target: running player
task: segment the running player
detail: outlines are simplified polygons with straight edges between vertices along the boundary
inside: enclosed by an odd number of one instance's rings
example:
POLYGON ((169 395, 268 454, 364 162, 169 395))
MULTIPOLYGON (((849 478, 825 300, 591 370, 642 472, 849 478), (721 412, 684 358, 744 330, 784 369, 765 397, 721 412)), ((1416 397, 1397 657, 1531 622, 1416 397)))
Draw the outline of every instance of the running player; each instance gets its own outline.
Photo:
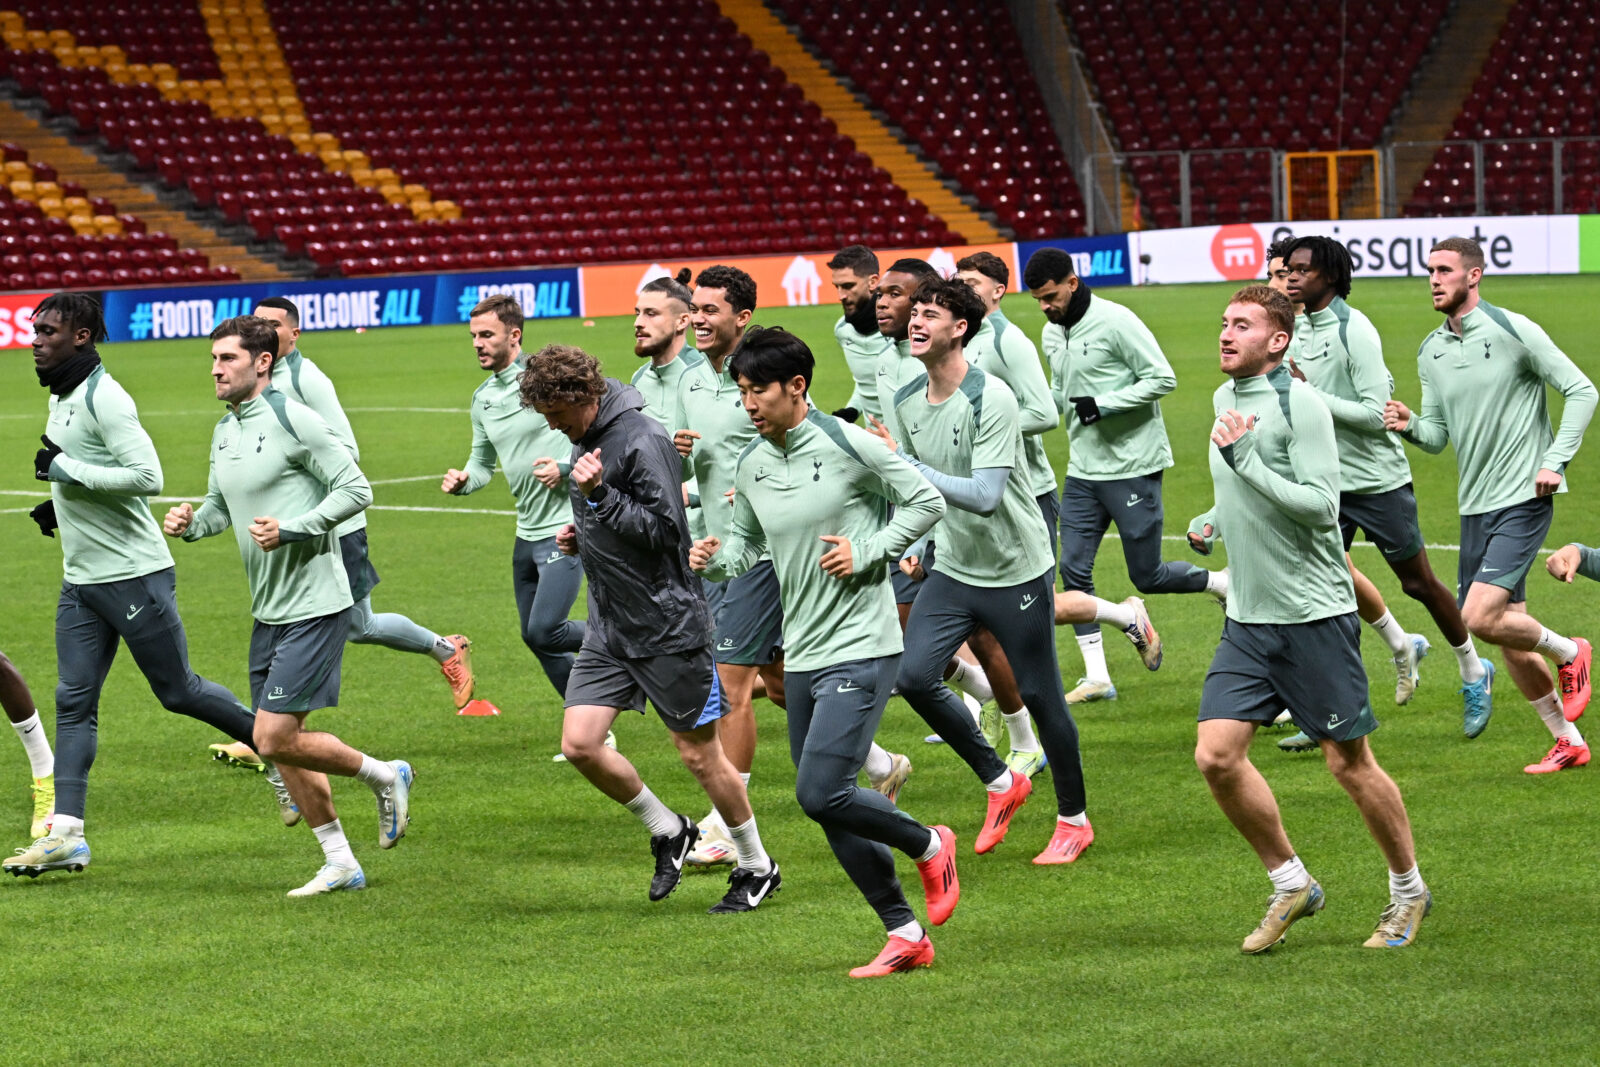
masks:
POLYGON ((252 742, 253 716, 228 690, 195 674, 189 664, 186 634, 176 606, 173 560, 149 509, 148 498, 163 489, 161 464, 131 397, 103 366, 95 345, 107 336, 99 303, 84 293, 60 293, 42 299, 35 314, 33 350, 36 374, 50 392, 48 428, 34 462, 36 478, 50 482, 51 501, 34 511, 44 533, 60 529, 64 569, 56 626, 58 681, 56 693, 55 813, 51 829, 3 865, 11 874, 35 876, 48 870, 81 870, 91 859, 83 831, 88 777, 95 756, 100 693, 120 642, 125 644, 163 707, 205 722, 240 742, 252 742))
MULTIPOLYGON (((1287 361, 1291 375, 1309 383, 1332 413, 1340 454, 1340 524, 1347 555, 1359 527, 1379 549, 1407 595, 1425 605, 1457 657, 1465 700, 1464 729, 1469 739, 1482 733, 1491 713, 1490 674, 1493 665, 1478 656, 1454 598, 1432 571, 1420 529, 1410 470, 1401 441, 1383 428, 1383 407, 1391 395, 1392 379, 1384 363, 1379 335, 1365 315, 1347 303, 1353 267, 1348 249, 1338 241, 1321 235, 1297 238, 1286 251, 1288 298, 1306 309, 1296 322, 1295 343, 1287 361)), ((1363 616, 1388 644, 1396 670, 1395 703, 1406 705, 1418 684, 1417 663, 1430 647, 1423 635, 1406 633, 1380 603, 1363 616)))
POLYGON ((47 835, 54 806, 53 755, 26 682, 11 660, 0 651, 0 701, 23 746, 30 763, 32 811, 30 826, 30 838, 36 840, 47 835))
POLYGON ((1333 418, 1315 390, 1293 379, 1283 361, 1295 324, 1289 299, 1262 284, 1239 289, 1226 309, 1219 341, 1221 371, 1231 379, 1215 391, 1210 468, 1215 488, 1215 508, 1191 523, 1191 537, 1210 542, 1221 536, 1230 548, 1231 580, 1223 635, 1205 680, 1200 705, 1195 759, 1218 805, 1265 865, 1273 889, 1264 918, 1241 944, 1245 954, 1263 953, 1282 942, 1290 925, 1323 909, 1325 897, 1288 840, 1272 790, 1248 758, 1251 737, 1286 705, 1300 728, 1317 737, 1330 771, 1353 800, 1388 864, 1391 900, 1365 947, 1396 948, 1413 943, 1432 900, 1417 868, 1410 824, 1400 791, 1375 759, 1366 736, 1376 728, 1360 653, 1354 593, 1338 529, 1340 463, 1333 418))
POLYGON ((448 469, 440 485, 444 493, 465 496, 489 484, 498 460, 517 506, 517 524, 512 556, 512 579, 523 641, 538 660, 557 694, 564 696, 576 650, 581 646, 586 623, 568 618, 584 577, 578 560, 561 552, 553 537, 564 523, 566 505, 562 484, 567 476, 567 465, 554 459, 564 451, 566 440, 521 404, 518 379, 528 362, 521 348, 524 313, 514 297, 500 294, 488 296, 471 310, 469 329, 479 366, 491 375, 474 392, 471 403, 472 442, 465 469, 448 469))
POLYGON ((814 370, 813 356, 803 341, 780 329, 753 328, 729 364, 760 437, 741 454, 735 476, 735 511, 726 543, 711 537, 694 544, 690 564, 719 580, 738 575, 770 552, 782 593, 786 623, 785 685, 791 756, 797 767, 796 794, 803 811, 822 826, 836 858, 884 924, 889 943, 871 963, 850 971, 852 977, 875 977, 931 964, 934 948, 915 918, 894 875, 893 846, 918 861, 931 924, 942 925, 959 899, 953 833, 946 827, 928 827, 910 818, 879 792, 859 789, 856 782, 893 687, 903 646, 886 567, 945 512, 942 498, 909 464, 885 451, 871 434, 810 408, 807 398, 814 370), (885 519, 889 502, 896 506, 892 519, 885 519))
MULTIPOLYGON (((1032 254, 1023 278, 1049 320, 1042 333, 1056 406, 1066 417, 1070 459, 1061 494, 1059 563, 1065 590, 1093 593, 1093 561, 1110 524, 1117 526, 1130 579, 1139 593, 1209 593, 1221 601, 1227 596, 1227 573, 1161 559, 1163 471, 1174 464, 1158 400, 1176 387, 1176 377, 1150 330, 1129 310, 1090 292, 1066 251, 1047 247, 1032 254)), ((1116 698, 1098 626, 1081 622, 1073 628, 1085 663, 1085 676, 1068 695, 1069 704, 1116 698)))
POLYGON ((257 752, 277 765, 290 795, 311 826, 326 860, 313 879, 287 895, 301 897, 365 888, 365 879, 336 814, 327 775, 354 777, 370 787, 377 800, 380 848, 392 848, 406 832, 413 770, 406 761, 379 762, 329 734, 305 729, 307 713, 338 704, 341 665, 353 603, 336 533, 337 527, 371 502, 371 489, 346 447, 323 419, 270 385, 279 339, 273 322, 253 316, 242 316, 221 321, 212 332, 212 372, 217 397, 230 409, 213 431, 207 496, 198 509, 185 502, 170 509, 162 525, 167 534, 190 542, 222 533, 232 525, 251 589, 250 671, 257 752))
MULTIPOLYGON (((899 449, 944 496, 950 508, 939 527, 940 553, 912 607, 898 682, 901 693, 975 771, 989 792, 988 811, 974 851, 988 853, 1005 838, 1011 819, 1033 790, 1027 774, 1009 770, 942 682, 942 672, 958 645, 980 626, 991 632, 1015 670, 1022 698, 1035 715, 1056 788, 1058 816, 1049 845, 1033 860, 1037 864, 1071 863, 1094 839, 1087 816, 1077 728, 1062 696, 1053 627, 1053 565, 1048 534, 1028 484, 1013 473, 1025 468, 1016 399, 1004 383, 966 361, 963 345, 983 321, 983 304, 968 286, 931 277, 915 291, 910 327, 911 351, 927 371, 897 391, 892 406, 906 439, 898 443, 881 422, 873 425, 891 450, 899 449)), ((1160 664, 1160 641, 1137 599, 1116 606, 1079 593, 1069 598, 1073 620, 1117 621, 1141 650, 1152 670, 1160 664)))
POLYGON ((877 255, 864 245, 857 244, 844 247, 826 263, 843 312, 834 326, 834 336, 842 351, 855 384, 846 407, 833 414, 850 422, 855 422, 861 417, 882 418, 882 405, 877 390, 877 367, 880 358, 890 354, 894 344, 877 327, 877 290, 880 278, 880 265, 877 255))
MULTIPOLYGON (((744 270, 719 264, 701 271, 696 279, 689 311, 696 347, 705 359, 680 378, 674 442, 684 461, 684 474, 697 480, 706 535, 725 540, 731 523, 733 474, 738 457, 756 435, 728 366, 757 303, 757 284, 744 270)), ((759 674, 770 700, 782 706, 782 607, 776 574, 769 560, 763 560, 748 571, 725 583, 709 583, 706 594, 717 627, 713 649, 726 711, 718 727, 729 759, 748 785, 757 739, 752 694, 759 674)), ((689 862, 696 867, 732 862, 735 853, 729 831, 714 808, 700 823, 701 840, 689 862)))
POLYGON ((520 399, 572 442, 570 488, 572 522, 557 533, 562 552, 582 556, 589 583, 589 625, 566 693, 562 748, 569 760, 596 788, 634 813, 650 831, 655 867, 648 898, 661 901, 675 888, 700 831, 691 819, 673 812, 646 787, 632 763, 603 743, 621 709, 643 710, 647 699, 667 726, 683 762, 703 788, 726 825, 737 857, 726 894, 711 913, 751 911, 782 885, 779 869, 763 848, 743 780, 723 752, 717 725, 725 707, 712 654, 712 621, 698 580, 688 565, 689 535, 681 488, 681 459, 664 430, 642 413, 643 401, 637 389, 602 376, 598 360, 571 346, 548 345, 530 360, 520 383, 520 399))
POLYGON ((645 413, 662 425, 669 433, 673 432, 679 381, 687 370, 704 362, 704 357, 687 343, 691 294, 687 287, 691 275, 686 267, 675 278, 662 277, 652 280, 640 289, 635 305, 634 354, 647 361, 633 375, 631 383, 645 399, 645 413))
POLYGON ((1392 399, 1385 407, 1385 425, 1427 452, 1437 453, 1453 442, 1459 474, 1460 550, 1457 600, 1471 633, 1502 648, 1507 670, 1556 740, 1542 761, 1524 767, 1529 774, 1547 773, 1587 764, 1590 752, 1575 724, 1590 699, 1590 642, 1553 633, 1526 612, 1526 577, 1551 523, 1555 494, 1566 492, 1564 470, 1578 450, 1600 393, 1538 325, 1525 317, 1483 301, 1478 290, 1485 262, 1480 245, 1468 238, 1448 238, 1434 245, 1428 261, 1433 307, 1446 316, 1443 324, 1424 339, 1417 358, 1423 398, 1419 413, 1392 399), (1552 434, 1544 391, 1548 383, 1566 398, 1559 433, 1552 434), (1559 693, 1544 658, 1558 665, 1559 693))

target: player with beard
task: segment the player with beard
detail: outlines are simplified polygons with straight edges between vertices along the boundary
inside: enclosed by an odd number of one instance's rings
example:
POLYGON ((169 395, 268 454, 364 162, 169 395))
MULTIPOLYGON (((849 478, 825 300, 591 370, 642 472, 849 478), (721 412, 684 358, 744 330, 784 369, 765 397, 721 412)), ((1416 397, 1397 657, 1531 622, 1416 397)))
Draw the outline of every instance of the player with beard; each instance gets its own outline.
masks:
POLYGON ((648 282, 640 289, 635 306, 634 355, 647 361, 632 375, 631 384, 645 397, 644 411, 670 433, 676 428, 672 423, 676 413, 678 385, 684 373, 704 361, 704 357, 687 343, 691 294, 687 286, 691 276, 688 268, 683 268, 675 278, 661 277, 648 282))
POLYGON ((842 248, 827 264, 843 311, 833 330, 852 375, 854 387, 847 406, 833 414, 852 423, 861 417, 882 418, 882 403, 877 391, 877 364, 895 345, 879 331, 876 310, 880 266, 877 256, 867 247, 857 244, 842 248))
MULTIPOLYGON (((1141 594, 1206 592, 1223 601, 1227 594, 1227 570, 1212 571, 1162 558, 1163 472, 1174 464, 1158 400, 1176 387, 1176 376, 1150 330, 1129 309, 1096 296, 1076 273, 1070 254, 1048 246, 1031 255, 1023 278, 1049 320, 1041 337, 1050 365, 1056 406, 1066 417, 1070 459, 1062 488, 1060 520, 1060 569, 1065 589, 1093 593, 1093 562, 1110 524, 1116 523, 1130 580, 1141 594)), ((1075 629, 1087 674, 1067 696, 1070 703, 1116 698, 1098 627, 1080 624, 1075 629)))
POLYGON ((1483 301, 1479 289, 1485 260, 1480 245, 1467 238, 1449 238, 1435 244, 1429 256, 1429 275, 1433 306, 1446 320, 1423 341, 1417 358, 1423 401, 1418 413, 1392 398, 1385 407, 1385 426, 1428 453, 1438 453, 1450 442, 1455 448, 1460 519, 1458 597, 1462 615, 1473 635, 1502 647, 1506 669, 1556 740, 1544 759, 1523 769, 1530 774, 1551 773, 1587 764, 1591 752, 1574 724, 1590 700, 1591 642, 1554 633, 1527 613, 1526 575, 1539 552, 1553 516, 1555 495, 1566 491, 1565 468, 1575 456, 1597 404, 1597 389, 1537 324, 1526 317, 1483 301), (1552 433, 1546 398, 1546 385, 1564 394, 1560 432, 1552 433), (1546 659, 1558 667, 1558 693, 1546 659))

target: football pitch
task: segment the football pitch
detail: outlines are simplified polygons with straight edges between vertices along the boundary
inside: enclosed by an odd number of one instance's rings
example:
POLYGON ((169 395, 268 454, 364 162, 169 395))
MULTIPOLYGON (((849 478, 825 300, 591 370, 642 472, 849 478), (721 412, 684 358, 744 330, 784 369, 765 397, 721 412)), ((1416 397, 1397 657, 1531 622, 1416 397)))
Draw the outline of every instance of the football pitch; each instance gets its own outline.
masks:
MULTIPOLYGON (((310 900, 285 899, 322 861, 307 829, 283 830, 263 779, 207 761, 210 728, 163 711, 124 652, 105 687, 87 817, 90 868, 0 883, 0 1020, 13 1059, 97 1062, 965 1063, 1592 1062, 1594 977, 1600 970, 1594 903, 1597 766, 1535 778, 1522 773, 1552 739, 1502 671, 1490 729, 1467 742, 1450 649, 1368 545, 1354 552, 1403 626, 1434 643, 1413 702, 1397 709, 1387 650, 1363 627, 1379 758, 1404 790, 1434 908, 1415 945, 1399 952, 1361 949, 1388 897, 1382 857, 1317 754, 1282 754, 1263 730, 1252 755, 1277 794, 1292 841, 1328 894, 1328 908, 1264 958, 1238 953, 1270 891, 1260 865, 1215 806, 1192 760, 1198 692, 1222 622, 1209 596, 1151 597, 1149 607, 1167 645, 1164 666, 1152 675, 1114 632, 1106 645, 1121 699, 1077 708, 1096 844, 1072 866, 1032 867, 1053 826, 1049 770, 994 855, 970 853, 985 805, 982 787, 902 700, 892 700, 878 739, 916 765, 899 803, 916 818, 957 832, 963 895, 929 969, 869 982, 844 977, 882 947, 882 929, 795 802, 782 710, 758 700, 761 735, 750 792, 765 844, 784 870, 784 889, 753 915, 706 916, 725 888, 724 873, 690 874, 664 903, 646 901, 651 859, 641 824, 551 757, 559 748, 560 702, 520 638, 511 589, 512 503, 501 478, 470 498, 441 495, 439 476, 468 457, 468 398, 482 379, 463 326, 304 335, 303 348, 336 382, 376 489, 370 524, 376 607, 473 640, 479 694, 504 710, 499 718, 459 718, 431 659, 373 647, 347 648, 341 705, 308 719, 380 759, 406 758, 417 770, 410 833, 398 849, 380 852, 368 789, 340 780, 334 798, 372 888, 310 900)), ((42 539, 25 512, 47 494, 31 473, 47 406, 26 351, 0 353, 0 646, 26 674, 46 722, 53 723, 53 619, 61 572, 58 542, 42 539)), ((1232 285, 1107 290, 1153 328, 1179 377, 1163 408, 1177 463, 1164 488, 1169 558, 1196 558, 1177 539, 1212 498, 1205 457, 1220 315, 1232 285)), ((218 417, 205 340, 109 346, 101 354, 135 399, 165 466, 165 496, 197 502, 204 495, 209 434, 218 417)), ((245 695, 249 596, 232 536, 172 546, 195 670, 245 695)), ((1534 318, 1591 378, 1600 379, 1591 323, 1600 279, 1486 278, 1485 297, 1534 318)), ((1358 281, 1351 299, 1379 328, 1399 398, 1417 406, 1416 345, 1437 323, 1424 280, 1358 281)), ((622 715, 619 745, 667 804, 699 819, 708 807, 654 716, 622 715)), ((1457 533, 1454 459, 1408 449, 1434 570, 1454 582, 1457 533)), ((813 399, 829 412, 852 391, 828 307, 759 312, 754 321, 797 331, 819 356, 813 399)), ((631 319, 529 321, 523 347, 578 343, 624 380, 634 371, 631 319)), ((1530 609, 1551 628, 1600 640, 1600 586, 1557 584, 1538 567, 1529 577, 1530 609)), ((1573 463, 1546 547, 1596 539, 1600 453, 1592 439, 1573 463)), ((28 766, 19 745, 0 737, 0 845, 26 844, 28 766)), ((1097 591, 1115 601, 1133 593, 1116 541, 1098 555, 1097 591)), ((1043 318, 1029 299, 1009 296, 1006 313, 1036 341, 1043 318)), ((1067 688, 1082 668, 1069 627, 1057 639, 1067 688)), ((896 856, 913 909, 923 912, 914 866, 896 856)), ((1059 483, 1066 461, 1065 432, 1047 436, 1059 483)))

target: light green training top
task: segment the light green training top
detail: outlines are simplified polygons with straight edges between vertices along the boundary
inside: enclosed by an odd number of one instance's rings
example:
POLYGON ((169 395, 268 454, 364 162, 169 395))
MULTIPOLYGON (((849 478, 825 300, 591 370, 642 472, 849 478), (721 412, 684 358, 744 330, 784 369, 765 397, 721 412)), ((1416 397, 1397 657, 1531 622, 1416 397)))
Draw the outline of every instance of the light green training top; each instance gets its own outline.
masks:
POLYGON ((1053 401, 1050 384, 1034 344, 997 309, 985 318, 979 329, 965 345, 965 353, 969 362, 1003 381, 1017 398, 1026 464, 1025 479, 1036 497, 1055 490, 1055 476, 1045 451, 1042 434, 1060 426, 1060 416, 1053 401))
POLYGON ((80 585, 112 582, 150 574, 173 566, 171 555, 149 507, 148 496, 161 493, 164 475, 149 435, 142 428, 133 399, 102 366, 65 396, 50 395, 46 435, 63 450, 52 463, 50 491, 60 529, 65 581, 80 585))
POLYGON ((630 383, 640 392, 645 401, 644 413, 657 421, 670 436, 680 427, 672 425, 676 412, 679 381, 687 370, 705 361, 705 357, 686 344, 669 363, 658 367, 648 360, 635 371, 630 383))
POLYGON ((1225 450, 1210 444, 1210 468, 1215 490, 1214 508, 1191 523, 1190 532, 1200 533, 1207 522, 1228 546, 1230 583, 1225 612, 1231 620, 1254 624, 1290 624, 1311 622, 1355 611, 1354 591, 1338 526, 1340 461, 1331 413, 1313 388, 1292 378, 1284 362, 1267 374, 1222 384, 1212 398, 1217 416, 1230 409, 1255 418, 1254 428, 1225 450))
POLYGON ((896 416, 906 435, 895 439, 905 451, 939 472, 966 479, 979 469, 1006 468, 1010 470, 999 505, 989 516, 950 507, 933 535, 939 549, 933 568, 971 586, 1010 587, 1036 579, 1054 567, 1048 531, 1032 490, 1018 474, 1025 466, 1016 398, 1003 381, 970 364, 955 393, 937 405, 929 402, 927 372, 900 389, 895 398, 896 416))
POLYGON ((724 362, 722 372, 716 372, 708 358, 686 370, 679 380, 677 413, 674 429, 691 429, 701 434, 684 464, 683 480, 693 477, 698 485, 700 511, 704 520, 704 535, 691 519, 694 536, 713 536, 726 542, 731 528, 733 505, 726 495, 733 486, 735 469, 741 453, 757 434, 746 411, 737 385, 731 374, 731 354, 724 362))
POLYGON ((1047 323, 1042 335, 1043 348, 1051 368, 1051 384, 1056 406, 1066 419, 1069 444, 1068 476, 1094 481, 1146 476, 1174 465, 1158 399, 1176 389, 1176 376, 1150 330, 1132 311, 1092 293, 1086 314, 1068 333, 1063 327, 1047 323), (1081 423, 1068 397, 1093 396, 1103 417, 1086 427, 1081 423))
POLYGON ((735 504, 729 535, 707 568, 707 577, 719 581, 742 574, 769 552, 779 580, 784 621, 785 666, 805 672, 854 660, 899 654, 904 649, 887 565, 936 524, 945 511, 945 500, 906 460, 890 452, 876 435, 812 409, 805 420, 787 433, 783 448, 759 437, 745 449, 737 464, 735 504), (818 561, 834 546, 819 539, 825 534, 849 538, 854 573, 845 579, 828 576, 818 561), (893 519, 887 517, 889 502, 895 505, 893 519))
POLYGON ((1340 459, 1341 491, 1359 494, 1382 493, 1409 484, 1413 478, 1400 439, 1383 428, 1383 410, 1392 393, 1393 379, 1383 360, 1381 339, 1367 316, 1336 296, 1325 309, 1296 317, 1293 362, 1327 406, 1333 418, 1340 459))
MULTIPOLYGON (((272 386, 291 398, 309 407, 320 416, 349 451, 354 461, 360 465, 360 452, 351 425, 339 401, 337 392, 330 378, 296 348, 289 355, 273 361, 272 386)), ((336 532, 339 537, 366 528, 368 523, 364 510, 340 526, 336 532)))
POLYGON ((1600 396, 1590 381, 1534 321, 1481 300, 1462 320, 1462 334, 1458 337, 1446 322, 1423 340, 1417 357, 1423 400, 1402 435, 1429 453, 1438 453, 1453 440, 1458 466, 1458 505, 1460 515, 1483 514, 1535 498, 1535 477, 1541 468, 1561 473, 1576 454, 1600 396), (1546 384, 1564 394, 1565 402, 1559 435, 1553 434, 1546 401, 1546 384))
POLYGON ((314 412, 270 386, 261 395, 225 415, 215 427, 211 441, 208 492, 182 539, 192 541, 217 534, 232 525, 248 578, 254 619, 266 624, 282 624, 331 615, 349 609, 353 603, 335 528, 372 502, 371 488, 349 452, 326 422, 314 412), (278 518, 282 545, 268 553, 257 546, 247 529, 258 516, 278 518))
POLYGON ((905 438, 896 413, 894 401, 903 387, 925 373, 925 366, 910 354, 910 340, 904 339, 893 343, 892 350, 886 349, 878 360, 876 371, 877 394, 883 409, 881 420, 897 442, 903 442, 905 438))
POLYGON ((457 492, 458 496, 473 493, 490 483, 498 459, 517 506, 516 538, 530 542, 550 538, 571 520, 570 504, 564 479, 569 471, 572 446, 565 434, 550 427, 543 415, 522 406, 518 379, 528 359, 525 353, 484 381, 473 394, 471 405, 472 443, 466 467, 468 480, 457 492), (533 472, 534 460, 547 457, 556 459, 564 480, 552 489, 540 482, 533 472))
POLYGON ((861 335, 842 314, 834 326, 834 335, 844 355, 854 383, 853 390, 847 406, 879 419, 883 418, 881 396, 878 390, 878 365, 880 358, 893 352, 894 342, 875 330, 871 334, 861 335))

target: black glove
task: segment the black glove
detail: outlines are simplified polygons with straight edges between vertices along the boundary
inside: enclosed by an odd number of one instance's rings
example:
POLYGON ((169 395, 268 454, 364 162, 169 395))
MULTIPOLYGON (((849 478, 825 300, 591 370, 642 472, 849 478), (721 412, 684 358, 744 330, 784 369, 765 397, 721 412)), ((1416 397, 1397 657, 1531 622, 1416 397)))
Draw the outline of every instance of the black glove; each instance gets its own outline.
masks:
POLYGON ((54 538, 54 531, 60 527, 55 511, 53 500, 47 500, 33 508, 29 513, 29 517, 39 525, 41 534, 47 537, 54 538))
POLYGON ((45 447, 38 450, 35 457, 36 479, 46 481, 50 480, 50 468, 55 457, 61 455, 63 450, 45 435, 41 435, 40 439, 45 447))
POLYGON ((1068 399, 1075 407, 1077 415, 1083 425, 1089 425, 1100 420, 1101 414, 1094 397, 1069 397, 1068 399))
POLYGON ((832 412, 833 416, 849 423, 857 423, 860 414, 858 410, 852 407, 844 407, 832 412))

